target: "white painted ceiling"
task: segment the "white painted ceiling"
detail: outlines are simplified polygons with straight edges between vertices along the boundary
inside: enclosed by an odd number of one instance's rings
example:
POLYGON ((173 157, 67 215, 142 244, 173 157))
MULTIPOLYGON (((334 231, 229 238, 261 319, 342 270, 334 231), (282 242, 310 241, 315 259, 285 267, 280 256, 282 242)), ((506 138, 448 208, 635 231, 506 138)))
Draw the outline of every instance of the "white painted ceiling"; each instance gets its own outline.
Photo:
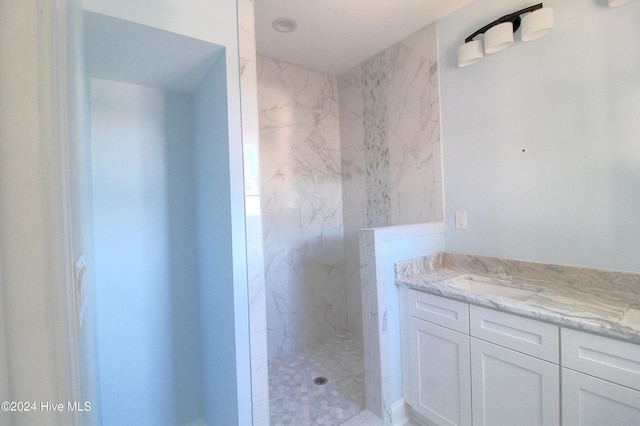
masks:
POLYGON ((258 54, 332 75, 340 75, 390 46, 474 0, 255 0, 256 41, 258 54), (296 31, 289 33, 279 33, 273 29, 272 22, 279 17, 287 17, 296 21, 298 25, 296 31))

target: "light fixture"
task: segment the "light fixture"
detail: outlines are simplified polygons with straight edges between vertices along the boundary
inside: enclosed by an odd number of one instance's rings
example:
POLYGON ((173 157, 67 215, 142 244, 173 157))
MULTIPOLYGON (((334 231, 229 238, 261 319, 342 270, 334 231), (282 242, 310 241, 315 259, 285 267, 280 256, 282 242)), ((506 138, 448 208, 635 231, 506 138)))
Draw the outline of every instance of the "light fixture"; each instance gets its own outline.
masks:
POLYGON ((460 46, 457 51, 459 67, 464 67, 475 64, 481 60, 484 56, 483 51, 483 45, 482 41, 478 40, 473 40, 460 46))
MULTIPOLYGON (((513 44, 514 40, 513 34, 522 26, 521 37, 522 41, 531 41, 542 37, 550 32, 554 27, 554 21, 553 10, 540 4, 535 5, 504 16, 479 29, 465 39, 465 43, 458 48, 458 67, 465 67, 476 63, 483 58, 482 41, 473 39, 481 34, 484 34, 484 53, 490 54, 496 53, 509 47, 513 44), (524 13, 529 15, 521 17, 524 13)), ((628 0, 608 0, 611 1, 630 1, 628 0)))
POLYGON ((502 22, 490 28, 485 32, 484 41, 485 46, 484 47, 485 53, 490 54, 501 51, 511 46, 514 41, 513 32, 514 34, 514 24, 511 22, 502 22))
POLYGON ((544 7, 532 12, 522 18, 521 40, 525 42, 535 40, 544 36, 553 30, 554 26, 554 16, 553 9, 548 7, 544 7))
POLYGON ((292 32, 296 30, 298 25, 296 21, 290 18, 286 17, 281 17, 275 19, 272 23, 272 27, 277 31, 283 33, 288 33, 292 32))
POLYGON ((608 0, 608 6, 611 7, 616 7, 621 6, 625 4, 629 3, 634 0, 608 0))

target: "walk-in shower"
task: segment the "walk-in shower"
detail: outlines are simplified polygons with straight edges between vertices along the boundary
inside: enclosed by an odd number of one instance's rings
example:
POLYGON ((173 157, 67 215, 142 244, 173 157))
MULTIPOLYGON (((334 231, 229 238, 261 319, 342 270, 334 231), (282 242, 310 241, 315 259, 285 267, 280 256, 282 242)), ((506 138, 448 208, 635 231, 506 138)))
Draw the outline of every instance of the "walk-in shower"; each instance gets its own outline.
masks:
MULTIPOLYGON (((305 351, 313 359, 313 348, 342 339, 357 348, 345 352, 359 359, 354 364, 364 367, 360 265, 359 230, 365 228, 439 221, 443 216, 441 179, 436 27, 431 25, 382 52, 341 76, 331 76, 258 55, 257 65, 260 136, 260 157, 268 338, 272 423, 288 411, 280 405, 274 385, 279 378, 273 371, 305 351)), ((363 383, 360 395, 366 395, 363 383)))

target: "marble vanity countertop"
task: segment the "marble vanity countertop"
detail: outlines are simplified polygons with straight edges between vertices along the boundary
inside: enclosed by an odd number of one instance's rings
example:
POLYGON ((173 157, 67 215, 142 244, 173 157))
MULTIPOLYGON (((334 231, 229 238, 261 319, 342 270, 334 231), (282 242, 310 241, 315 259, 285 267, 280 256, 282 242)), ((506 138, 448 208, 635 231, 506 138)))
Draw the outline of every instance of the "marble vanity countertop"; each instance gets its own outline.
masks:
POLYGON ((584 283, 572 282, 576 274, 569 274, 566 280, 558 279, 558 266, 548 265, 556 269, 550 274, 540 274, 544 279, 533 278, 530 273, 522 277, 506 274, 511 268, 488 268, 462 262, 445 262, 431 259, 425 262, 429 267, 415 268, 415 264, 404 263, 396 264, 396 284, 437 295, 473 304, 487 307, 552 323, 629 341, 640 344, 640 293, 629 291, 635 289, 636 279, 640 280, 640 276, 629 274, 630 285, 622 285, 622 290, 614 289, 585 278, 584 283), (470 275, 504 286, 535 291, 530 297, 515 299, 476 292, 454 286, 454 281, 470 275), (549 275, 554 278, 548 281, 549 275))

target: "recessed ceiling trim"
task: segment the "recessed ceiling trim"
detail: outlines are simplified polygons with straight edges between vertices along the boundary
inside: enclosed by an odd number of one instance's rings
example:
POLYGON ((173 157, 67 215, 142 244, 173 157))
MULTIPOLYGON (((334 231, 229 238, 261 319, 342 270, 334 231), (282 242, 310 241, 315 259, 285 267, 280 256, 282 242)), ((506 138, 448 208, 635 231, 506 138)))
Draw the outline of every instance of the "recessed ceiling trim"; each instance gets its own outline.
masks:
POLYGON ((275 19, 272 23, 272 27, 277 31, 283 33, 290 33, 296 30, 298 25, 296 21, 291 18, 285 17, 280 17, 275 19))

